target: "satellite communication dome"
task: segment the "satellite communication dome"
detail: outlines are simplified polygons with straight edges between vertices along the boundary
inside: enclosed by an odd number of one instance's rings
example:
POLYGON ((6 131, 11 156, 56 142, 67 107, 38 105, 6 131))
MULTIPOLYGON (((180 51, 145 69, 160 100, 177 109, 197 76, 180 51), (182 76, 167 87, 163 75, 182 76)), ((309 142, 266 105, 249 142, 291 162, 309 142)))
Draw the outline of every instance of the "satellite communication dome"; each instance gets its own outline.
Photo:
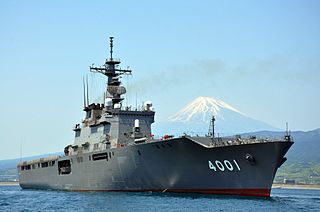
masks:
POLYGON ((115 110, 116 109, 120 109, 121 108, 121 104, 117 103, 115 104, 114 105, 115 110))
POLYGON ((112 105, 112 99, 108 97, 105 99, 105 106, 107 107, 111 107, 112 105))
POLYGON ((144 109, 148 111, 152 110, 152 102, 148 100, 149 101, 145 101, 144 104, 144 109))
POLYGON ((119 86, 117 90, 117 94, 122 95, 126 93, 126 91, 125 87, 121 86, 119 86))
POLYGON ((121 86, 108 86, 107 90, 110 94, 114 95, 115 94, 122 95, 126 93, 126 91, 125 87, 121 86))

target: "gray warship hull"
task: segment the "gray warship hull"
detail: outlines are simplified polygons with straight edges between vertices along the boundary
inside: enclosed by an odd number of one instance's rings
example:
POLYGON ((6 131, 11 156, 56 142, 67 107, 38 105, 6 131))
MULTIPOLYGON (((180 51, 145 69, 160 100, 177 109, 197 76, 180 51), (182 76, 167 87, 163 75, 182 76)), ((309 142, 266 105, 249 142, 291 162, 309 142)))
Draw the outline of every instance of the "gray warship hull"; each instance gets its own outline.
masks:
MULTIPOLYGON (((146 191, 169 192, 189 192, 219 194, 231 194, 253 196, 270 196, 271 187, 276 171, 283 162, 284 156, 294 142, 288 141, 278 141, 222 146, 208 146, 202 143, 201 139, 188 137, 183 137, 140 144, 75 155, 58 157, 47 167, 20 171, 20 184, 21 188, 66 190, 79 191, 146 191), (70 174, 61 174, 58 163, 65 160, 70 160, 70 174), (94 158, 95 155, 102 155, 107 157, 94 158), (251 160, 246 157, 249 153, 251 160)), ((210 138, 201 138, 205 140, 210 138)))
POLYGON ((20 186, 24 188, 69 190, 76 191, 147 191, 170 192, 191 192, 221 194, 232 194, 258 196, 269 196, 275 173, 285 160, 284 156, 293 143, 287 131, 283 140, 257 139, 255 135, 243 140, 240 136, 225 138, 215 137, 214 128, 214 115, 211 121, 208 134, 204 137, 191 137, 186 134, 175 139, 172 135, 165 135, 160 139, 155 139, 151 131, 151 126, 154 121, 155 112, 151 101, 145 101, 141 107, 134 108, 130 106, 122 107, 122 95, 126 93, 126 88, 120 84, 121 75, 131 74, 131 70, 119 68, 120 60, 113 59, 113 37, 110 37, 110 56, 102 66, 90 66, 90 71, 102 74, 107 77, 106 87, 103 103, 89 103, 88 80, 83 79, 84 89, 84 105, 85 116, 81 123, 77 123, 73 129, 75 133, 74 143, 64 147, 64 156, 55 156, 29 161, 25 161, 18 164, 20 186))

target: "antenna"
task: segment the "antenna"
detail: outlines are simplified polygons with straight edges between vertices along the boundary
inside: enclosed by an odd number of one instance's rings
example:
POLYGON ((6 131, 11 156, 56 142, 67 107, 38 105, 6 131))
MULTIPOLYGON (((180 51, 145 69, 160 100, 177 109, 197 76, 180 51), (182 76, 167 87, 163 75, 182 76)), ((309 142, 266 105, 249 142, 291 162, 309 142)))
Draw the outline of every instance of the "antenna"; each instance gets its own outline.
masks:
POLYGON ((216 117, 212 116, 212 135, 213 139, 215 136, 214 132, 215 134, 215 128, 214 121, 215 123, 215 118, 216 117))
POLYGON ((126 87, 128 90, 128 92, 126 94, 126 99, 125 97, 126 101, 126 105, 128 106, 131 104, 129 103, 134 104, 129 101, 131 101, 132 93, 131 89, 129 89, 130 81, 130 76, 129 74, 125 74, 124 79, 125 77, 126 83, 126 87))
POLYGON ((125 74, 129 74, 133 71, 130 70, 120 69, 117 68, 118 64, 122 63, 119 61, 121 60, 113 60, 113 38, 115 38, 111 36, 110 39, 110 58, 106 58, 105 64, 102 66, 98 67, 94 67, 93 65, 89 67, 91 71, 100 73, 108 77, 108 83, 110 83, 113 77, 114 77, 125 74))
MULTIPOLYGON (((128 100, 129 102, 128 91, 126 94, 126 105, 128 108, 128 100)), ((128 88, 128 76, 126 76, 126 88, 128 88)))
POLYGON ((87 104, 89 107, 89 95, 88 82, 88 76, 86 76, 86 85, 87 83, 86 88, 86 92, 87 104))
POLYGON ((138 110, 137 99, 137 91, 136 93, 136 102, 135 100, 136 106, 136 110, 138 110))
POLYGON ((211 121, 210 122, 208 136, 212 137, 210 138, 215 138, 214 133, 215 133, 214 130, 214 126, 215 118, 213 114, 211 121))
POLYGON ((113 38, 115 38, 111 36, 110 38, 109 36, 110 40, 110 59, 112 62, 113 58, 113 54, 112 56, 113 52, 113 38))
POLYGON ((291 141, 291 138, 290 133, 288 129, 288 122, 286 122, 286 125, 285 138, 286 141, 291 141))
POLYGON ((20 162, 22 162, 22 137, 20 140, 20 162))
POLYGON ((84 100, 83 98, 84 102, 84 108, 87 107, 86 98, 86 92, 85 79, 83 75, 83 96, 84 100))

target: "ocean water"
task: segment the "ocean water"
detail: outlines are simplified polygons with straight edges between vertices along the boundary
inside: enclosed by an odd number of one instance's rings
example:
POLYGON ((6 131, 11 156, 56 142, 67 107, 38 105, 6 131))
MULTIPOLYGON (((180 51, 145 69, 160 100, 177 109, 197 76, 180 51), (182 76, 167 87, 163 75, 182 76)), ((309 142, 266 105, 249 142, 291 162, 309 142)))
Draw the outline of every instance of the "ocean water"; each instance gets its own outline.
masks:
POLYGON ((270 198, 261 198, 228 196, 206 195, 194 194, 155 193, 149 192, 138 193, 116 192, 72 192, 58 191, 36 190, 23 190, 18 186, 0 186, 0 211, 80 211, 174 211, 267 211, 320 211, 320 190, 273 189, 270 198))

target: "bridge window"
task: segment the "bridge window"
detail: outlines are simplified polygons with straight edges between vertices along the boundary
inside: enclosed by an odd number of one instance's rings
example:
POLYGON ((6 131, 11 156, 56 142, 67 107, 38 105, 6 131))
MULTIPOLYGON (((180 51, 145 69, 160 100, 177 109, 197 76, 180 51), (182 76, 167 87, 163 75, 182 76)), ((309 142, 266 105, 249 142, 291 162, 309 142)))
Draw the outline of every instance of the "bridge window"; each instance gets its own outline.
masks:
POLYGON ((102 132, 106 135, 109 133, 110 129, 110 125, 108 124, 104 125, 104 127, 103 131, 105 132, 102 132))
POLYGON ((98 130, 98 126, 91 126, 91 133, 96 133, 98 130))

